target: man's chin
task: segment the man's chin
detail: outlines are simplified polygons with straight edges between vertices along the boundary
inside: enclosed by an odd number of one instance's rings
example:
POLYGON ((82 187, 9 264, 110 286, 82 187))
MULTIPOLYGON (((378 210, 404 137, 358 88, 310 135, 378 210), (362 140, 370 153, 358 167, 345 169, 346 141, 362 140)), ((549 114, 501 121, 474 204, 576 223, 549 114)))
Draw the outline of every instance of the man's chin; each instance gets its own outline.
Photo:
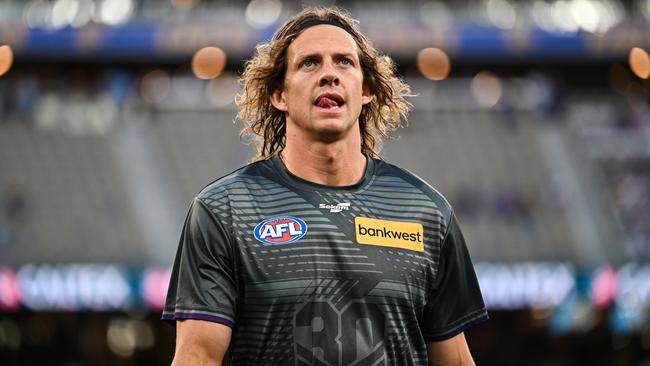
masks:
POLYGON ((345 128, 341 125, 339 120, 339 123, 328 126, 320 126, 320 128, 314 129, 312 132, 312 134, 316 139, 325 143, 331 143, 339 141, 344 139, 350 135, 351 128, 345 128))

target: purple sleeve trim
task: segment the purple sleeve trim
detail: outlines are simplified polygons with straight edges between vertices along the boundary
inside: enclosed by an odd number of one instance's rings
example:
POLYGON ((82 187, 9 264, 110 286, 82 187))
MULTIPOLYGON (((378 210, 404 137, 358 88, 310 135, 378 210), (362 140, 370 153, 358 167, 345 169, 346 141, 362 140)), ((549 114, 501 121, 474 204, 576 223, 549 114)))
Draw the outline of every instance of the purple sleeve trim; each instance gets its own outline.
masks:
POLYGON ((435 336, 430 336, 423 334, 425 341, 430 342, 434 342, 443 341, 451 338, 459 334, 480 323, 487 321, 489 318, 489 314, 484 314, 484 315, 467 323, 462 326, 444 334, 435 336))
POLYGON ((188 319, 203 320, 217 323, 222 324, 234 329, 234 322, 228 319, 222 317, 200 313, 182 312, 178 312, 174 313, 166 313, 162 315, 162 320, 171 321, 182 319, 188 319))

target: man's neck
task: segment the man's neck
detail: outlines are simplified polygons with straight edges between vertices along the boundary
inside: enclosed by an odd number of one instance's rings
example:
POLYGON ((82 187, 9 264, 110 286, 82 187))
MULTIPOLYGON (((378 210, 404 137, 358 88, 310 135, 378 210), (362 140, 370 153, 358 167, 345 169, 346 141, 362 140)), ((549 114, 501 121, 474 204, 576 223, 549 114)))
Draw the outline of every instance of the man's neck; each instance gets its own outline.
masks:
POLYGON ((330 143, 315 142, 303 143, 293 143, 289 139, 280 156, 288 170, 294 175, 311 182, 331 186, 348 186, 358 183, 364 175, 366 166, 366 157, 361 153, 360 144, 341 141, 330 143))

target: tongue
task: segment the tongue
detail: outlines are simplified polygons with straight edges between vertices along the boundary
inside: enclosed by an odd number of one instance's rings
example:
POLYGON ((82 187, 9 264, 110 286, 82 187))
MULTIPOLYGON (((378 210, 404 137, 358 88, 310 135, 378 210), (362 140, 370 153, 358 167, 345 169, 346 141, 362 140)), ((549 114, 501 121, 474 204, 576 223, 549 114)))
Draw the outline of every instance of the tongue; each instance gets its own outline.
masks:
POLYGON ((327 97, 321 97, 317 105, 322 108, 329 108, 333 107, 338 106, 338 103, 334 100, 331 99, 327 97))

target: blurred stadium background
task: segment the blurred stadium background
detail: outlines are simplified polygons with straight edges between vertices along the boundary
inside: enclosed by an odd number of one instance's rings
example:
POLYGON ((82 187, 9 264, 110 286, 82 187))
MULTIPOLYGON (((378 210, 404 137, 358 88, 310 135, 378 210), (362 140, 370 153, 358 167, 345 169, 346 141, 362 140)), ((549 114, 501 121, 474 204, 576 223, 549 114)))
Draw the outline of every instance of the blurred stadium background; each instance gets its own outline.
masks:
POLYGON ((650 0, 588 0, 336 1, 293 2, 284 0, 0 0, 0 365, 165 365, 173 356, 174 328, 158 320, 178 237, 190 198, 214 178, 228 173, 252 157, 252 148, 238 141, 239 124, 233 124, 238 73, 258 42, 269 39, 282 21, 306 5, 339 5, 349 10, 376 45, 398 62, 399 71, 416 93, 410 125, 384 146, 383 157, 410 169, 436 186, 454 204, 469 244, 492 319, 466 335, 479 365, 650 365, 650 48, 650 0))

